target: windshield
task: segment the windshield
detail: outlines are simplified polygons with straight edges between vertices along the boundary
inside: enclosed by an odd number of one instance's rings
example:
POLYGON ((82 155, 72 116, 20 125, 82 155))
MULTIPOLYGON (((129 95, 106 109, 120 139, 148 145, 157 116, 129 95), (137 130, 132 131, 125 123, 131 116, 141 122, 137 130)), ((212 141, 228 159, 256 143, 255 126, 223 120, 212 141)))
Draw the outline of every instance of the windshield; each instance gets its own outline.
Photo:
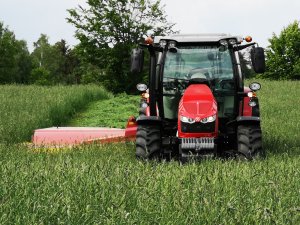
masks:
POLYGON ((235 91, 233 70, 233 66, 230 52, 228 49, 220 48, 217 46, 182 46, 178 48, 177 53, 167 52, 164 68, 163 83, 163 105, 165 118, 172 119, 177 119, 179 102, 184 91, 190 81, 189 80, 207 79, 218 103, 218 118, 234 118, 234 95, 235 91))
POLYGON ((168 78, 182 79, 187 80, 195 78, 204 78, 209 80, 216 79, 223 79, 221 80, 233 79, 233 73, 232 62, 229 50, 222 51, 218 46, 183 46, 179 47, 177 53, 168 52, 166 56, 164 71, 164 80, 168 80, 168 78))

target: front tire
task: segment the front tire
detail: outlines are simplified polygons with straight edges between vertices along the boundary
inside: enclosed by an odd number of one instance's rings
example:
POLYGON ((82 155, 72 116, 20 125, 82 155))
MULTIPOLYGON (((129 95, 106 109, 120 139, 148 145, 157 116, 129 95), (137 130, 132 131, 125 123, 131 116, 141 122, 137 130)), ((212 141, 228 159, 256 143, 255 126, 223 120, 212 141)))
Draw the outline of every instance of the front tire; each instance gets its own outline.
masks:
POLYGON ((145 160, 154 159, 159 159, 161 155, 161 135, 160 126, 154 125, 138 125, 136 137, 136 157, 139 159, 145 160))
POLYGON ((239 125, 237 131, 237 148, 239 156, 239 158, 243 158, 249 160, 261 158, 265 158, 265 151, 262 146, 262 133, 261 128, 259 124, 255 125, 239 125))

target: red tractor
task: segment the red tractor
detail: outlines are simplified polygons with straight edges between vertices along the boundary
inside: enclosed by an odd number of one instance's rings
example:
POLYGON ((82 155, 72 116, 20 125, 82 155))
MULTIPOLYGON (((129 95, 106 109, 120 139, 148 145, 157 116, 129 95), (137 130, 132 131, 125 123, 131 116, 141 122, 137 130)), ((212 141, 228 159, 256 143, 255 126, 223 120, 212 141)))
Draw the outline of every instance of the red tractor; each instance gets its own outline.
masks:
POLYGON ((141 84, 137 85, 138 90, 142 92, 140 115, 137 119, 136 148, 136 156, 141 159, 168 158, 178 154, 180 160, 185 161, 194 158, 212 156, 233 156, 250 160, 265 155, 262 145, 262 135, 260 121, 259 103, 255 92, 260 89, 260 84, 255 82, 244 88, 244 76, 240 65, 239 51, 251 47, 251 59, 254 71, 258 73, 263 73, 265 69, 265 61, 264 50, 252 41, 251 37, 244 38, 223 34, 200 34, 198 35, 184 35, 158 36, 153 39, 147 38, 145 44, 141 44, 141 48, 132 50, 131 72, 141 73, 143 67, 144 55, 144 49, 148 49, 150 57, 149 85, 141 84), (243 45, 243 41, 249 42, 243 45))

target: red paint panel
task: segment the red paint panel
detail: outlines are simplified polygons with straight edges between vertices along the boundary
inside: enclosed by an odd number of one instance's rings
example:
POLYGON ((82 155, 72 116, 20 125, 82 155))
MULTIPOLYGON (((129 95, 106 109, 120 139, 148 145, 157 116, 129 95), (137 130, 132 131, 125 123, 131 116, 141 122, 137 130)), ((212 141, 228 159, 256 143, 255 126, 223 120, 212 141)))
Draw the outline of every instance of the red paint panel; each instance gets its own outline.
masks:
POLYGON ((209 133, 185 133, 181 131, 181 124, 180 117, 183 116, 194 119, 197 123, 201 120, 210 116, 217 115, 217 103, 210 89, 207 85, 201 84, 193 84, 188 87, 185 92, 179 104, 178 117, 178 137, 213 137, 217 136, 218 130, 218 118, 216 118, 215 125, 215 132, 209 133))
POLYGON ((252 116, 252 107, 250 107, 248 103, 249 103, 250 99, 249 97, 244 97, 243 106, 243 112, 242 116, 252 116))
MULTIPOLYGON (((248 97, 244 97, 243 100, 243 109, 242 113, 240 110, 240 115, 243 116, 252 116, 252 107, 249 106, 249 104, 250 98, 248 97)), ((244 93, 248 93, 251 92, 251 89, 247 87, 244 87, 244 93)))
POLYGON ((96 140, 101 140, 110 139, 115 140, 118 138, 125 138, 125 129, 107 128, 71 127, 51 127, 53 128, 48 128, 35 130, 32 140, 33 144, 37 146, 57 146, 74 145, 81 144, 85 142, 96 140))

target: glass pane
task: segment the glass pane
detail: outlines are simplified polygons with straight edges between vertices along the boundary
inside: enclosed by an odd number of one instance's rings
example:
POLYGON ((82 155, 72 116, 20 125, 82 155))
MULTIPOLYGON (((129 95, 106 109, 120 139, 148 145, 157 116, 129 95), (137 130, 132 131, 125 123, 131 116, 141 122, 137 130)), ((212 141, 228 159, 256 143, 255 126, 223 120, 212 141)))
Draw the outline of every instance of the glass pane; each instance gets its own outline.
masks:
POLYGON ((217 46, 188 46, 184 47, 179 47, 178 52, 174 53, 168 52, 166 58, 164 70, 164 78, 173 78, 184 79, 188 80, 194 78, 219 79, 232 79, 233 77, 232 63, 229 51, 220 51, 217 46))
POLYGON ((167 52, 164 68, 164 79, 163 77, 164 85, 163 92, 165 95, 163 99, 164 107, 165 117, 171 119, 177 119, 178 106, 184 88, 190 79, 200 78, 209 80, 212 85, 213 92, 217 91, 222 92, 221 97, 216 97, 218 104, 218 111, 219 117, 230 117, 233 113, 234 100, 233 93, 234 93, 233 68, 231 56, 229 50, 220 49, 218 46, 183 46, 178 48, 177 53, 167 52))

